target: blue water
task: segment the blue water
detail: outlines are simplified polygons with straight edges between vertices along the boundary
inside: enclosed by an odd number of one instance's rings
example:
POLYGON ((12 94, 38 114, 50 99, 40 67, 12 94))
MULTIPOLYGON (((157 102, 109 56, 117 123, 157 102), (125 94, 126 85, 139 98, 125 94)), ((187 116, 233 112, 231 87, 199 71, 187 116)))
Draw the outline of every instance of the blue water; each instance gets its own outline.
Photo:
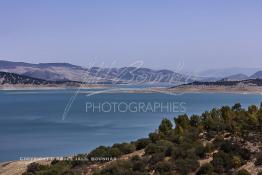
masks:
POLYGON ((245 107, 251 104, 259 105, 262 100, 262 95, 258 94, 236 94, 208 93, 173 95, 154 93, 141 94, 113 93, 99 94, 87 97, 83 90, 77 95, 64 121, 62 118, 66 105, 74 93, 74 90, 42 90, 40 91, 0 91, 0 161, 15 160, 21 157, 38 156, 61 156, 87 152, 100 145, 110 145, 117 142, 125 142, 138 139, 146 136, 157 128, 162 118, 165 117, 172 119, 179 114, 184 112, 157 111, 150 112, 123 112, 111 111, 113 112, 86 111, 86 102, 98 103, 107 101, 110 102, 134 102, 139 103, 174 102, 183 103, 187 114, 191 114, 195 113, 200 114, 206 110, 224 105, 232 105, 238 101, 245 107))

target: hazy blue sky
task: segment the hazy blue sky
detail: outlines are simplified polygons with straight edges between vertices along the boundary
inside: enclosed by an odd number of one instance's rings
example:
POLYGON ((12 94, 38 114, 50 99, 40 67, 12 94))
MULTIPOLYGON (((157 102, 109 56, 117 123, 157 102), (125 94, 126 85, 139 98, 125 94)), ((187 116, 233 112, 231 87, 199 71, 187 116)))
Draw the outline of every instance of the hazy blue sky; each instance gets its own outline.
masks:
POLYGON ((48 0, 0 0, 0 59, 6 59, 14 61, 39 62, 68 62, 79 65, 85 65, 91 62, 95 61, 97 65, 103 62, 109 66, 112 61, 116 61, 115 67, 125 66, 137 60, 143 60, 146 67, 175 69, 182 61, 187 69, 200 70, 210 68, 216 68, 236 66, 241 67, 262 67, 262 0, 183 0, 177 1, 157 0, 118 0, 82 0, 48 0))

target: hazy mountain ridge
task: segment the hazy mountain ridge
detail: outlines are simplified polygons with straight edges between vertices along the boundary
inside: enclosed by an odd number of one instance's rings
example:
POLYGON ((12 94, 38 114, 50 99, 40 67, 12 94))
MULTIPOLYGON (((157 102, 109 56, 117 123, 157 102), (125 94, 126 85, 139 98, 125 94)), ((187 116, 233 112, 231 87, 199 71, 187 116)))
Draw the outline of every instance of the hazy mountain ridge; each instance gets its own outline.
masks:
POLYGON ((221 81, 238 81, 245 80, 249 78, 247 75, 243 74, 235 74, 230 76, 229 76, 222 79, 221 81))
POLYGON ((147 68, 126 67, 118 68, 103 68, 97 67, 85 68, 78 66, 66 63, 45 63, 33 64, 21 62, 15 62, 5 61, 1 60, 0 63, 0 71, 5 72, 9 72, 19 74, 51 81, 63 81, 67 80, 74 81, 85 81, 87 84, 90 80, 93 83, 109 82, 126 83, 135 83, 158 82, 170 82, 179 84, 193 81, 190 76, 183 75, 169 70, 155 70, 147 68))
POLYGON ((162 70, 156 70, 148 68, 127 67, 117 68, 112 68, 96 67, 86 68, 79 66, 67 63, 44 63, 34 64, 22 62, 15 62, 0 60, 0 71, 14 73, 31 77, 45 80, 50 81, 75 81, 84 82, 92 84, 99 84, 104 83, 108 84, 115 83, 128 83, 132 84, 137 83, 141 83, 139 84, 150 82, 164 83, 181 84, 191 83, 195 81, 207 82, 226 81, 238 81, 250 79, 262 78, 262 71, 258 68, 235 68, 217 69, 204 71, 196 75, 187 75, 164 69, 162 70))
POLYGON ((231 68, 211 69, 203 71, 197 73, 198 76, 203 77, 216 77, 221 79, 232 75, 240 74, 244 74, 248 76, 252 76, 255 72, 260 71, 262 70, 262 68, 249 68, 233 67, 229 67, 231 68))
POLYGON ((22 75, 26 75, 31 77, 36 78, 52 81, 61 81, 68 80, 77 81, 81 81, 81 77, 78 75, 84 74, 85 72, 86 71, 79 66, 72 65, 67 63, 47 63, 33 64, 21 62, 17 62, 3 61, 4 60, 0 61, 0 71, 5 72, 9 72, 18 74, 22 75))
POLYGON ((250 78, 254 78, 257 79, 259 79, 257 78, 262 79, 262 71, 259 71, 250 76, 250 78))

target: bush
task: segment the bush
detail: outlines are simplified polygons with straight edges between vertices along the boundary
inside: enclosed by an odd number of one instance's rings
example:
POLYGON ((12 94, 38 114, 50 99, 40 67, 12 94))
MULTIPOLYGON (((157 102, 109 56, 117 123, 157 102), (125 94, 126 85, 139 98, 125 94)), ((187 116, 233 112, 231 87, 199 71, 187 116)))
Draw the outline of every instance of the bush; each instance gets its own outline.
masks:
POLYGON ((23 173, 23 175, 74 175, 78 174, 77 171, 72 168, 72 162, 68 161, 59 161, 52 165, 52 163, 49 167, 49 165, 41 165, 37 163, 33 163, 29 165, 26 173, 23 173))
POLYGON ((243 169, 239 170, 236 174, 237 175, 251 175, 247 170, 243 169))
POLYGON ((31 163, 27 168, 27 173, 30 173, 34 174, 38 171, 42 171, 43 170, 48 169, 48 166, 43 165, 36 163, 31 163))
POLYGON ((131 175, 132 171, 132 165, 131 161, 117 161, 98 172, 95 172, 94 175, 121 175, 125 174, 127 175, 131 175))
POLYGON ((205 158, 206 154, 206 148, 202 145, 198 145, 195 149, 195 154, 200 158, 205 158))
POLYGON ((232 159, 232 166, 235 168, 239 168, 243 163, 243 161, 240 156, 233 156, 232 159))
POLYGON ((262 171, 258 172, 258 174, 256 175, 262 175, 262 171))
POLYGON ((156 133, 150 133, 149 135, 149 139, 150 139, 152 143, 156 143, 157 141, 162 139, 162 136, 160 134, 156 133))
POLYGON ((173 144, 173 143, 169 141, 165 140, 160 140, 155 143, 151 143, 146 147, 145 152, 147 155, 157 153, 165 153, 168 148, 174 145, 173 144))
POLYGON ((257 166, 258 166, 262 165, 262 153, 259 153, 256 159, 255 164, 257 166))
POLYGON ((54 165, 58 163, 60 161, 56 159, 54 159, 53 161, 52 159, 51 165, 54 165))
POLYGON ((101 146, 99 146, 99 147, 95 149, 88 154, 88 157, 106 157, 106 156, 110 157, 109 152, 109 147, 101 146))
POLYGON ((185 114, 181 115, 180 115, 174 118, 174 120, 177 128, 178 127, 182 127, 184 129, 189 128, 190 124, 190 122, 189 117, 185 114))
POLYGON ((193 159, 188 158, 186 159, 180 159, 176 160, 176 165, 175 163, 176 169, 180 174, 185 175, 189 174, 191 172, 195 171, 199 166, 199 161, 198 163, 197 159, 191 158, 193 159))
POLYGON ((211 163, 207 163, 207 164, 202 165, 196 174, 199 175, 204 175, 202 174, 211 175, 213 173, 214 169, 213 165, 211 163))
POLYGON ((245 160, 249 160, 251 156, 251 152, 247 149, 246 148, 242 148, 238 150, 237 149, 237 153, 245 160))
POLYGON ((108 155, 110 155, 110 157, 120 157, 123 153, 119 150, 121 149, 116 148, 112 148, 108 150, 108 155))
POLYGON ((145 171, 146 165, 147 162, 146 162, 138 156, 134 156, 134 158, 133 156, 131 160, 133 164, 133 171, 145 172, 146 170, 145 171))
POLYGON ((205 147, 205 149, 206 153, 210 153, 214 151, 214 145, 211 143, 207 143, 205 147))
POLYGON ((134 152, 136 149, 135 145, 130 143, 124 143, 120 144, 115 144, 111 147, 114 148, 116 148, 120 150, 122 154, 128 154, 134 152))
POLYGON ((152 167, 153 167, 159 162, 164 160, 165 156, 165 154, 163 153, 155 153, 157 154, 153 154, 150 159, 149 162, 149 163, 151 166, 152 167))
POLYGON ((161 123, 159 127, 159 132, 163 133, 165 135, 170 131, 171 131, 173 126, 171 122, 171 121, 166 118, 164 118, 161 123))
POLYGON ((218 173, 225 173, 223 172, 227 171, 232 168, 231 156, 230 155, 223 152, 224 151, 220 151, 214 155, 213 158, 212 163, 214 167, 214 171, 218 173))
POLYGON ((140 150, 143 149, 151 143, 150 139, 146 138, 144 139, 140 139, 135 142, 136 148, 136 150, 140 150))
POLYGON ((133 152, 137 149, 136 148, 134 144, 127 143, 124 143, 120 144, 115 144, 111 147, 109 147, 101 146, 92 151, 88 154, 88 157, 119 157, 124 154, 128 154, 133 152))
POLYGON ((161 162, 157 163, 156 168, 155 167, 156 172, 158 172, 160 174, 168 173, 172 171, 172 166, 171 162, 163 161, 165 162, 161 162))

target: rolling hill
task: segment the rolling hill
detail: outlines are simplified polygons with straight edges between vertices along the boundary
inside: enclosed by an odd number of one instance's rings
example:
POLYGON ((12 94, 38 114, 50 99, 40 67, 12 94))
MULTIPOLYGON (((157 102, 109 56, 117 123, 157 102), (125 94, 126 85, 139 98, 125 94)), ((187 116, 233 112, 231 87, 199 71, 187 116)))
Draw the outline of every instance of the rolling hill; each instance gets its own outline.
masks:
POLYGON ((189 82, 193 82, 190 76, 183 75, 169 70, 155 70, 147 68, 128 67, 116 68, 108 68, 94 67, 86 68, 66 63, 45 63, 33 64, 21 62, 12 62, 8 61, 0 60, 0 71, 5 72, 9 72, 32 77, 46 80, 51 81, 82 81, 94 83, 112 82, 123 83, 136 83, 159 82, 171 82, 177 84, 181 84, 189 82))

